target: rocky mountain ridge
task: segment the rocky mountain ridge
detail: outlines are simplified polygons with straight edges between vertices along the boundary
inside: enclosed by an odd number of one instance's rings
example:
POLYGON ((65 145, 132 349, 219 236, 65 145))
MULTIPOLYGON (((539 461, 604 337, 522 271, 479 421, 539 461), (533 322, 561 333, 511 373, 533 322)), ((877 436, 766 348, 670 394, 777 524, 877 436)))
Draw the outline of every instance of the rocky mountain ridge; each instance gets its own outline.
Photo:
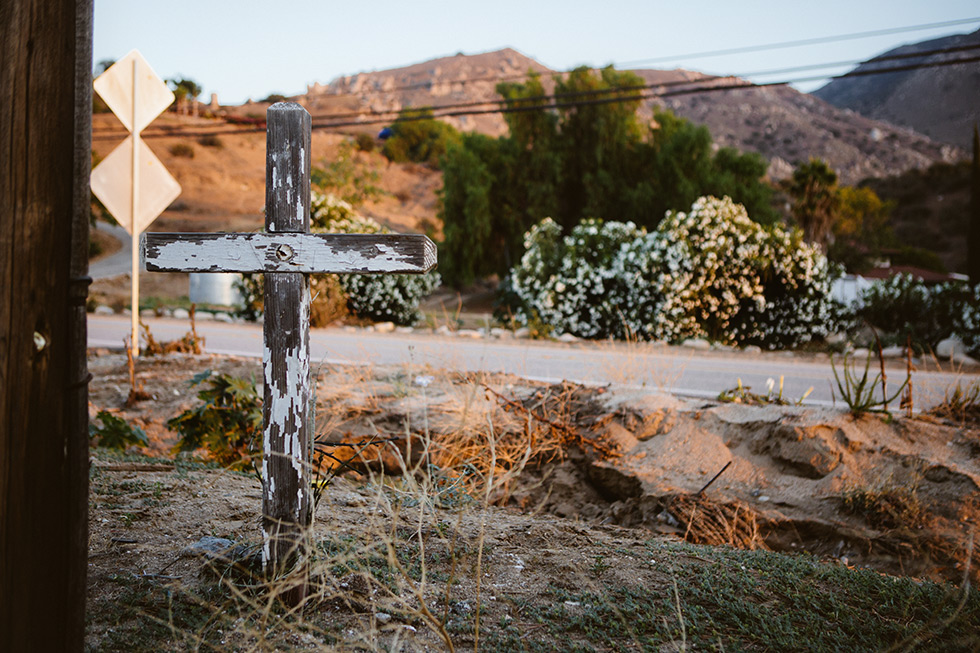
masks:
MULTIPOLYGON (((980 121, 980 60, 961 64, 922 68, 833 80, 812 94, 817 97, 842 109, 849 109, 869 118, 913 129, 935 140, 955 145, 966 150, 970 147, 973 125, 980 121)), ((974 48, 980 46, 980 29, 970 34, 959 34, 902 46, 884 53, 870 62, 857 67, 858 72, 961 59, 975 59, 978 53, 974 48), (906 57, 914 53, 934 52, 920 57, 906 57), (938 50, 952 50, 946 54, 938 50)))
MULTIPOLYGON (((657 108, 666 108, 683 117, 709 128, 717 144, 760 153, 770 162, 770 175, 775 179, 787 177, 796 163, 815 156, 827 160, 838 172, 843 183, 856 183, 862 179, 897 174, 910 168, 924 168, 936 162, 952 162, 964 157, 962 150, 932 140, 912 130, 869 119, 788 87, 742 87, 743 80, 713 77, 687 70, 635 70, 656 97, 645 101, 640 114, 648 118, 657 108), (730 85, 730 90, 703 92, 704 86, 730 85)), ((553 87, 552 77, 559 73, 510 48, 494 52, 445 57, 401 68, 340 77, 325 85, 313 83, 299 100, 308 106, 313 114, 328 117, 341 102, 372 119, 412 107, 437 107, 465 104, 475 107, 499 99, 494 89, 499 81, 521 81, 530 69, 541 74, 547 91, 553 87)), ((506 125, 499 113, 442 117, 461 131, 478 131, 495 137, 506 133, 506 125)))

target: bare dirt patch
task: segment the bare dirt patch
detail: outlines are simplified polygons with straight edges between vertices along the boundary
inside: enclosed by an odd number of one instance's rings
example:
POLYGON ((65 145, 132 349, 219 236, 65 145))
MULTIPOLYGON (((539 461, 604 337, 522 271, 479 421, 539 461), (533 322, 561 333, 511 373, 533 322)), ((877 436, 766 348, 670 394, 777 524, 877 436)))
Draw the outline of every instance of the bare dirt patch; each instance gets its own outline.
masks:
POLYGON ((119 456, 93 450, 90 541, 89 645, 100 649, 357 650, 443 650, 481 646, 489 650, 675 650, 681 646, 778 649, 875 649, 920 639, 967 651, 978 644, 968 624, 980 617, 980 596, 956 588, 980 568, 971 540, 978 517, 977 427, 924 420, 861 418, 827 410, 682 401, 667 395, 533 383, 514 377, 458 374, 426 368, 320 368, 317 383, 318 449, 333 454, 336 476, 320 496, 314 529, 313 598, 293 614, 268 599, 268 589, 246 573, 260 536, 261 488, 254 476, 215 469, 170 452, 175 440, 165 421, 197 403, 190 378, 206 369, 262 380, 258 361, 201 354, 141 358, 136 374, 150 398, 127 408, 128 372, 124 355, 102 351, 90 356, 92 414, 105 408, 146 430, 151 446, 119 456), (206 561, 186 548, 206 536, 225 538, 239 546, 239 569, 206 561), (913 576, 916 580, 894 580, 870 570, 913 576))

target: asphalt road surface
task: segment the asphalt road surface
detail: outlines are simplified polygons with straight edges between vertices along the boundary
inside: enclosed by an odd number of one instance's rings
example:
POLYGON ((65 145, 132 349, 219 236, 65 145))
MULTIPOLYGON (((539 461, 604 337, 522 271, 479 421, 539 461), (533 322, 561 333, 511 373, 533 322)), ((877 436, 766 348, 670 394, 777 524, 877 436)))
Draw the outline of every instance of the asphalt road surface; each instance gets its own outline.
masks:
MULTIPOLYGON (((332 328, 311 330, 311 352, 314 370, 319 363, 366 365, 428 364, 434 368, 508 373, 534 380, 553 382, 564 380, 596 385, 610 384, 659 390, 685 396, 713 398, 741 383, 764 394, 770 378, 778 391, 779 379, 783 376, 783 396, 794 402, 809 392, 804 404, 831 405, 836 391, 830 363, 827 358, 806 359, 787 353, 750 354, 745 352, 700 351, 682 347, 621 343, 560 343, 520 340, 477 339, 426 334, 377 333, 332 328)), ((261 325, 198 321, 197 332, 205 338, 205 352, 261 358, 263 349, 261 325)), ((913 373, 916 409, 924 409, 942 400, 945 393, 959 382, 965 387, 980 380, 977 373, 918 371, 913 373)), ((88 342, 90 347, 120 348, 130 329, 129 316, 88 316, 88 342)), ((157 341, 176 340, 189 331, 189 321, 162 318, 145 320, 157 341)), ((905 377, 905 369, 893 362, 887 371, 890 388, 897 388, 905 377)), ((877 371, 877 360, 873 361, 871 376, 877 371)), ((837 405, 846 408, 838 394, 837 405)))

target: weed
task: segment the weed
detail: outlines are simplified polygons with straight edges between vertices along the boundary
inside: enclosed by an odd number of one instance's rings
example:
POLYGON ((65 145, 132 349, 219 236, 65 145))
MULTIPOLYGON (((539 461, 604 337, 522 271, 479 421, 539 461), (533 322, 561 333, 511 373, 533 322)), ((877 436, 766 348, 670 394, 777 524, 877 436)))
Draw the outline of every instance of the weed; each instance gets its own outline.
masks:
POLYGON ((597 579, 601 578, 612 566, 609 562, 606 561, 604 556, 598 555, 594 557, 593 563, 592 563, 589 568, 593 576, 597 579))
POLYGON ((192 304, 189 311, 190 331, 178 340, 162 342, 157 342, 146 324, 140 321, 140 325, 143 331, 143 338, 145 345, 142 351, 145 355, 149 356, 173 353, 186 353, 201 354, 203 350, 204 339, 197 334, 195 320, 196 307, 192 304))
POLYGON ((902 529, 913 530, 925 526, 929 514, 920 501, 915 486, 886 484, 878 488, 857 487, 845 491, 842 496, 842 506, 846 512, 863 517, 872 528, 887 529, 902 529))
POLYGON ((106 448, 124 450, 130 446, 147 447, 149 443, 147 435, 141 428, 132 426, 123 419, 103 410, 96 415, 96 419, 102 423, 101 428, 90 423, 89 428, 90 441, 97 439, 96 446, 106 448))
POLYGON ((262 423, 262 406, 254 381, 232 377, 226 374, 213 375, 210 369, 193 377, 190 386, 196 386, 206 381, 209 386, 198 393, 198 398, 203 402, 200 406, 185 411, 167 422, 167 427, 179 433, 180 439, 174 449, 174 453, 191 452, 203 447, 207 449, 212 459, 224 466, 237 470, 252 468, 258 469, 256 461, 261 459, 262 423))
MULTIPOLYGON (((778 405, 788 405, 789 403, 783 396, 783 378, 781 375, 778 394, 773 395, 774 381, 771 377, 767 382, 767 393, 764 395, 751 392, 751 386, 743 386, 741 378, 738 378, 736 387, 731 389, 722 391, 718 396, 718 400, 724 403, 737 403, 756 406, 761 405, 773 404, 778 405)), ((804 398, 800 398, 798 404, 802 402, 804 398)), ((804 396, 808 396, 809 390, 804 396)))
POLYGON ((888 397, 883 374, 879 372, 874 378, 869 381, 869 373, 872 354, 869 351, 863 373, 859 379, 849 364, 847 353, 845 354, 842 365, 843 373, 843 382, 838 372, 832 355, 830 358, 832 369, 838 390, 841 396, 853 414, 858 415, 868 412, 881 412, 888 413, 887 406, 901 396, 911 379, 910 371, 905 380, 892 396, 888 397), (879 387, 882 394, 878 397, 879 387))
POLYGON ((964 389, 959 381, 952 391, 947 389, 942 402, 928 411, 930 415, 962 424, 977 424, 980 420, 980 382, 975 381, 964 389))

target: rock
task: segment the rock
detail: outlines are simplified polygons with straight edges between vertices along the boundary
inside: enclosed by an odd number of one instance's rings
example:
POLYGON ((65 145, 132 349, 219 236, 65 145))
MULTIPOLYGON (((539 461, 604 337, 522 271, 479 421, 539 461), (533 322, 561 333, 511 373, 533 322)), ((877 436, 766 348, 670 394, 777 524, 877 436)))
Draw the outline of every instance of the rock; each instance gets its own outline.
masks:
POLYGON ((204 536, 194 543, 184 548, 181 552, 181 557, 203 557, 211 559, 221 557, 225 557, 235 549, 235 543, 231 540, 210 536, 204 536))
POLYGON ((514 338, 525 339, 530 337, 530 330, 526 327, 522 327, 514 330, 514 338))
POLYGON ((743 348, 743 352, 750 354, 759 354, 763 352, 760 346, 754 345, 749 345, 743 348))
POLYGON ((642 482, 631 472, 620 468, 609 462, 599 461, 592 464, 588 469, 589 480, 597 487, 601 488, 602 492, 618 499, 623 499, 642 496, 643 492, 642 482))
POLYGON ((409 334, 414 333, 414 328, 409 326, 400 326, 395 328, 395 332, 401 334, 409 334))
POLYGON ((452 333, 448 326, 442 325, 435 329, 435 334, 439 335, 446 336, 452 335, 452 333))
POLYGON ((957 336, 952 336, 939 342, 935 349, 935 354, 941 359, 948 359, 957 354, 963 354, 966 350, 964 343, 957 336))
POLYGON ((711 344, 707 341, 703 339, 699 339, 691 338, 683 341, 682 346, 698 350, 711 350, 711 344))
POLYGON ((889 347, 883 348, 882 352, 882 356, 887 359, 890 358, 905 358, 906 354, 906 347, 893 346, 889 347))
POLYGON ((182 308, 178 308, 173 310, 173 317, 176 319, 189 319, 190 315, 188 310, 182 308))
POLYGON ((573 335, 568 333, 564 333, 556 339, 561 342, 566 343, 572 343, 577 342, 581 339, 573 335))
POLYGON ((866 348, 859 348, 854 350, 851 354, 849 358, 861 364, 862 364, 869 358, 870 350, 866 348))
POLYGON ((153 318, 157 316, 155 309, 142 309, 139 314, 141 318, 153 318))
POLYGON ((377 612, 374 616, 376 621, 381 624, 387 624, 392 620, 392 616, 390 614, 382 612, 377 612))
POLYGON ((965 354, 954 354, 951 358, 951 360, 955 365, 960 366, 972 366, 980 364, 977 360, 965 354))
POLYGON ((762 428, 766 425, 779 422, 786 412, 783 407, 773 404, 762 406, 753 406, 736 403, 726 403, 709 409, 708 413, 713 415, 723 422, 734 425, 756 428, 762 428))
POLYGON ((232 316, 225 312, 218 312, 214 314, 214 320, 218 322, 229 323, 233 322, 232 316))
POLYGON ((457 337, 462 337, 476 339, 482 339, 483 336, 481 332, 477 330, 467 329, 462 329, 457 332, 457 337))
POLYGON ((841 461, 841 444, 844 436, 840 429, 824 425, 802 427, 783 424, 773 429, 773 440, 770 444, 770 454, 775 459, 788 465, 787 473, 806 478, 818 479, 824 477, 838 467, 841 461))
POLYGON ((829 346, 833 347, 846 344, 848 337, 846 334, 836 333, 831 333, 824 337, 824 342, 829 346))
POLYGON ((395 326, 393 322, 387 321, 389 322, 381 322, 374 325, 375 332, 382 333, 391 333, 395 331, 395 326))
POLYGON ((103 305, 100 305, 95 308, 94 313, 96 315, 114 315, 115 311, 111 307, 103 305))

